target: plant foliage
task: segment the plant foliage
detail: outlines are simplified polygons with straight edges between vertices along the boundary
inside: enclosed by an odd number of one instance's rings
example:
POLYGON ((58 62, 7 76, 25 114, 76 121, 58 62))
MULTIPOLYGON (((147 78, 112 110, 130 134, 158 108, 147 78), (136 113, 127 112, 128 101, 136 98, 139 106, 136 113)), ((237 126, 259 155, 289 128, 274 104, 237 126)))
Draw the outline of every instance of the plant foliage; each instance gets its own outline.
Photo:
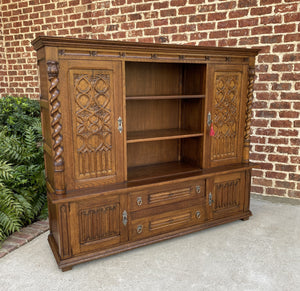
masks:
POLYGON ((18 230, 23 226, 31 223, 38 218, 47 218, 47 206, 43 153, 41 144, 42 137, 40 119, 40 109, 38 101, 22 98, 9 96, 0 99, 0 241, 4 240, 6 236, 13 232, 18 230))

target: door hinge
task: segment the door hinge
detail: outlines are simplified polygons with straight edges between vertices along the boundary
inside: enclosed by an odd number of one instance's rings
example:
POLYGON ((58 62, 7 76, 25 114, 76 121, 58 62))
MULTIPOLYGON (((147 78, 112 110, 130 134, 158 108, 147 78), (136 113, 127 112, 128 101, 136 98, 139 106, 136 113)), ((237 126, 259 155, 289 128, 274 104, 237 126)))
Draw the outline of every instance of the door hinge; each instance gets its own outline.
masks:
POLYGON ((126 226, 128 221, 128 217, 127 212, 128 211, 124 210, 122 215, 123 217, 122 221, 124 226, 126 226))
POLYGON ((212 197, 212 193, 210 192, 208 196, 209 202, 209 206, 211 206, 213 201, 212 197))
POLYGON ((121 134, 123 130, 123 122, 121 117, 119 117, 118 120, 118 129, 121 134))

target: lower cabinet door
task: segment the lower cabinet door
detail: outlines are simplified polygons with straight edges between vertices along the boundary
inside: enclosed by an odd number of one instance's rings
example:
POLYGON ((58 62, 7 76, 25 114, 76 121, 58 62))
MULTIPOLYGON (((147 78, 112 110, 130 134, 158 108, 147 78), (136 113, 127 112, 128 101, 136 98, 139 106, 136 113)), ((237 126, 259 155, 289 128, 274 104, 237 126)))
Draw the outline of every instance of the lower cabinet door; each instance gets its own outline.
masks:
POLYGON ((165 233, 182 228, 190 226, 195 225, 204 221, 206 218, 205 206, 200 205, 191 207, 159 214, 145 217, 134 220, 132 220, 130 224, 129 235, 129 239, 133 241, 165 233))
POLYGON ((116 245, 127 240, 128 237, 127 232, 127 214, 124 207, 126 198, 121 195, 116 195, 106 198, 97 198, 91 199, 91 198, 78 202, 70 203, 70 230, 72 251, 74 255, 84 252, 88 252, 116 245))
POLYGON ((234 173, 223 175, 217 176, 208 180, 207 195, 207 202, 208 206, 209 218, 213 219, 233 215, 244 210, 244 206, 245 196, 250 194, 246 193, 245 184, 245 171, 242 172, 234 173))

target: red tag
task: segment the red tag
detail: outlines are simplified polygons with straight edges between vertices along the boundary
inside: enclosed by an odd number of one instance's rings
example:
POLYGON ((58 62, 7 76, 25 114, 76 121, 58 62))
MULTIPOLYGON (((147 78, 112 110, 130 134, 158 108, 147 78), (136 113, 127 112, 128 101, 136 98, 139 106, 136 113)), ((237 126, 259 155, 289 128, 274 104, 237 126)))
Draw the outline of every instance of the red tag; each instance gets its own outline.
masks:
POLYGON ((211 121, 210 135, 210 136, 214 136, 215 134, 213 127, 213 123, 211 121))

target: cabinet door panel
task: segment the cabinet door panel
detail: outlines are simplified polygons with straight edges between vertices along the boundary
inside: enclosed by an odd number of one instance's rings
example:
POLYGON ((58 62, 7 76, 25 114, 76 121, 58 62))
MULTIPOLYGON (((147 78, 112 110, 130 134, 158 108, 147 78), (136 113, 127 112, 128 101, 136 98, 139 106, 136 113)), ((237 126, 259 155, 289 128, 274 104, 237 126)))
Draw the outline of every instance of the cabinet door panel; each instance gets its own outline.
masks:
POLYGON ((221 65, 213 65, 209 67, 208 74, 208 104, 207 113, 210 112, 214 131, 215 132, 214 136, 209 136, 210 129, 207 130, 207 154, 206 167, 211 167, 225 165, 235 163, 240 163, 242 160, 243 136, 245 123, 245 103, 247 91, 246 90, 246 66, 236 65, 223 66, 221 65))
POLYGON ((122 212, 124 209, 122 199, 118 196, 113 196, 106 199, 91 199, 87 201, 75 203, 71 203, 70 207, 71 217, 71 224, 72 250, 75 255, 82 252, 105 248, 110 246, 115 245, 127 240, 127 232, 126 227, 122 222, 122 212))
POLYGON ((68 89, 62 93, 69 91, 68 102, 64 101, 64 109, 68 117, 66 125, 67 129, 65 133, 68 163, 71 167, 66 169, 67 175, 71 177, 72 185, 68 183, 68 187, 78 188, 101 185, 109 183, 123 182, 125 180, 124 159, 124 130, 120 132, 118 126, 118 121, 119 117, 123 118, 123 100, 121 76, 121 62, 87 61, 78 69, 79 65, 76 60, 71 62, 62 62, 62 73, 67 73, 68 89))
POLYGON ((244 210, 245 192, 245 172, 240 172, 231 174, 218 176, 209 180, 208 192, 209 192, 207 196, 210 213, 210 218, 219 218, 228 216, 244 210))

